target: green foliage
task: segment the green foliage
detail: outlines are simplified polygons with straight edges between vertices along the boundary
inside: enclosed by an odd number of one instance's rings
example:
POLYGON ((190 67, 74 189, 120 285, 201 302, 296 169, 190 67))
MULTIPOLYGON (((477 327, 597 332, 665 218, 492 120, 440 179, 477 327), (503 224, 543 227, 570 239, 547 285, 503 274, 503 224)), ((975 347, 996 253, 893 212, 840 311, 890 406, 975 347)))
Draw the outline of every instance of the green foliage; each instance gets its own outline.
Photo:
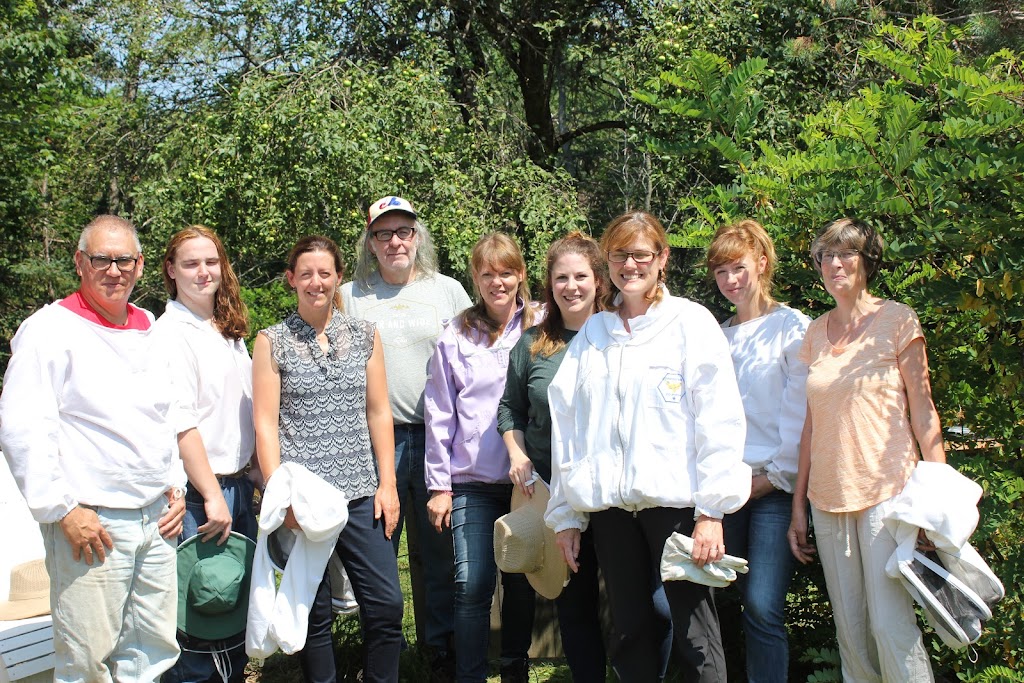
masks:
POLYGON ((85 103, 85 86, 76 60, 69 54, 79 46, 72 27, 59 23, 48 23, 36 1, 20 0, 6 3, 0 9, 0 89, 5 94, 0 100, 0 292, 0 367, 7 365, 8 341, 32 304, 65 291, 72 272, 66 256, 71 237, 61 224, 63 215, 82 215, 78 197, 61 193, 73 172, 74 161, 63 156, 73 142, 80 121, 76 107, 85 103))
MULTIPOLYGON (((340 243, 352 273, 356 245, 363 234, 368 203, 386 194, 403 194, 417 206, 437 245, 443 271, 467 281, 468 253, 481 233, 499 230, 515 235, 525 249, 533 278, 539 277, 548 243, 570 229, 586 227, 567 176, 523 162, 509 142, 484 134, 477 124, 463 125, 440 80, 437 64, 418 65, 397 61, 385 70, 374 70, 353 63, 329 64, 309 74, 249 74, 232 96, 203 112, 185 115, 145 162, 161 170, 138 187, 134 215, 148 226, 144 242, 157 251, 172 232, 189 223, 204 223, 222 233, 236 268, 253 291, 279 278, 286 252, 301 234, 324 233, 340 243)), ((153 302, 163 296, 152 282, 139 292, 153 302)), ((277 289, 267 295, 276 302, 277 289)))
POLYGON ((705 52, 697 52, 676 71, 665 72, 648 84, 649 90, 633 93, 639 101, 657 107, 660 114, 672 116, 686 121, 707 123, 709 133, 689 141, 666 145, 654 143, 652 151, 663 154, 669 152, 688 155, 715 150, 728 163, 745 169, 754 156, 750 147, 754 125, 765 104, 752 87, 752 82, 767 68, 767 60, 760 58, 746 60, 733 69, 724 58, 705 52), (684 96, 663 96, 659 93, 667 89, 673 89, 684 96))
POLYGON ((973 683, 1020 683, 1024 682, 1024 674, 1013 670, 1005 666, 994 665, 988 667, 977 675, 969 679, 973 683))
POLYGON ((806 677, 807 683, 842 683, 839 652, 835 649, 823 649, 809 648, 800 656, 800 661, 815 665, 816 670, 806 677))
MULTIPOLYGON (((751 67, 741 63, 734 68, 696 52, 659 82, 676 84, 683 94, 639 93, 639 97, 668 121, 707 121, 685 147, 671 151, 688 159, 709 149, 732 149, 716 140, 720 135, 731 136, 734 148, 750 150, 748 156, 721 153, 714 157, 721 180, 679 201, 682 230, 673 235, 674 244, 695 248, 705 245, 716 225, 749 216, 759 218, 774 236, 781 261, 777 280, 786 284, 781 298, 813 312, 831 306, 806 258, 813 231, 831 219, 852 214, 871 220, 886 236, 889 267, 875 284, 880 294, 906 302, 918 312, 926 333, 936 401, 945 424, 969 427, 969 436, 949 458, 985 487, 981 526, 974 540, 1007 586, 1017 586, 1022 578, 1021 519, 1024 430, 1021 384, 1024 379, 1024 231, 1024 195, 1020 191, 1024 161, 1024 97, 1020 56, 1007 50, 982 58, 971 52, 967 32, 931 17, 880 26, 856 55, 875 76, 847 96, 824 102, 805 117, 796 137, 775 141, 756 136, 759 126, 737 127, 735 121, 752 121, 772 107, 752 92, 751 67), (722 86, 726 81, 744 85, 731 92, 722 86), (718 81, 692 75, 718 73, 718 81)), ((960 654, 941 649, 935 655, 940 664, 966 676, 996 662, 1018 666, 1024 647, 1020 627, 1024 613, 1019 598, 1012 589, 977 646, 981 660, 974 666, 960 654)))

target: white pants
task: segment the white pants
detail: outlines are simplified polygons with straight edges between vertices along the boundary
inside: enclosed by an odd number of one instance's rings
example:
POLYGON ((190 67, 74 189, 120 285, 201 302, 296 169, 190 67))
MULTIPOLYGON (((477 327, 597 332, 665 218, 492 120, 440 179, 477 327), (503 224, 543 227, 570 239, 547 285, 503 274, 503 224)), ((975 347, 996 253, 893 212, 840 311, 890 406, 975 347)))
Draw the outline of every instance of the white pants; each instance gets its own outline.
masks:
POLYGON ((833 514, 812 508, 815 538, 833 611, 842 666, 843 680, 847 683, 931 683, 933 679, 929 660, 917 622, 911 596, 898 579, 890 578, 885 572, 886 563, 896 548, 896 540, 884 529, 879 508, 881 504, 858 512, 833 514))
POLYGON ((162 495, 155 503, 136 510, 101 508, 96 511, 100 521, 113 540, 114 550, 107 550, 104 562, 85 563, 84 556, 77 563, 59 524, 42 524, 46 553, 46 564, 51 580, 50 598, 54 629, 55 679, 58 683, 152 682, 173 665, 179 654, 176 638, 177 582, 175 541, 162 538, 157 529, 159 519, 167 510, 166 500, 162 495))

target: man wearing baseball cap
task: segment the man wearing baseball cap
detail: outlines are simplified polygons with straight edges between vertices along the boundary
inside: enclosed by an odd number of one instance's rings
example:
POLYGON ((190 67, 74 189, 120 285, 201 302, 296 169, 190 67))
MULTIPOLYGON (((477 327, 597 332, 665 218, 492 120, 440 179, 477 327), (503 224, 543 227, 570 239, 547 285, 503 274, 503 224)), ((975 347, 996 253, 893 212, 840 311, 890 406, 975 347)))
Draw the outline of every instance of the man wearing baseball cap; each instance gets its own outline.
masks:
POLYGON ((449 528, 438 534, 426 519, 427 494, 423 470, 425 434, 423 404, 427 365, 443 327, 453 317, 472 303, 461 283, 437 272, 436 253, 429 234, 409 200, 389 195, 369 205, 367 229, 360 243, 354 281, 342 285, 343 308, 351 315, 375 322, 382 338, 395 433, 395 459, 402 514, 392 539, 397 553, 404 518, 408 515, 415 531, 409 542, 410 565, 414 578, 414 595, 418 586, 417 576, 422 576, 425 595, 415 597, 418 616, 427 620, 418 626, 425 644, 433 650, 435 678, 444 678, 454 662, 451 647, 454 593, 452 536, 449 528))

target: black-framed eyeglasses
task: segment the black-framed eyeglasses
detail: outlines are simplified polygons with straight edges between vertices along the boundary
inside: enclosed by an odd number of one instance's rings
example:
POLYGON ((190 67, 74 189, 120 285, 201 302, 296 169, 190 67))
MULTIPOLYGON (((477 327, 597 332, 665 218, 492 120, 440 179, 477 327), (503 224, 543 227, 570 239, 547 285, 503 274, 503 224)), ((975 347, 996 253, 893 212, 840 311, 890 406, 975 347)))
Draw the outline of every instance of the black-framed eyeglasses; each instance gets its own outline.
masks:
POLYGON ((847 264, 851 263, 860 253, 857 249, 848 249, 847 250, 827 251, 821 251, 814 254, 815 261, 820 265, 824 262, 829 262, 838 257, 842 263, 847 264))
POLYGON ((393 230, 387 229, 373 231, 372 234, 375 239, 380 242, 389 242, 395 234, 400 238, 399 239, 404 241, 410 239, 415 233, 415 227, 401 227, 393 230))
POLYGON ((132 271, 138 262, 140 256, 125 256, 113 257, 105 255, 93 255, 83 252, 93 269, 104 271, 108 270, 111 264, 116 264, 119 271, 123 273, 132 271))
POLYGON ((656 253, 648 250, 636 250, 634 251, 614 251, 606 253, 608 260, 613 263, 625 263, 631 256, 636 264, 642 264, 652 262, 656 253))

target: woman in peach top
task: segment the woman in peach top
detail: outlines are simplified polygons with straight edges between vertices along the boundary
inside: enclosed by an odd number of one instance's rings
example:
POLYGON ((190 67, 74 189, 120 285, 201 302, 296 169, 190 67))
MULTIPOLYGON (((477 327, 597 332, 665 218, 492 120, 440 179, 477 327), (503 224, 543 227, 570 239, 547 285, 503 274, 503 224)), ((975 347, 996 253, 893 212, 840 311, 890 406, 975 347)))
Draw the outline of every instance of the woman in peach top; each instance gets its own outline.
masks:
POLYGON ((934 680, 908 591, 885 573, 885 565, 897 545, 881 522, 884 503, 900 492, 919 459, 945 462, 939 419, 932 400, 924 339, 917 315, 908 306, 874 296, 868 288, 879 269, 883 247, 881 236, 860 220, 845 218, 827 224, 812 243, 811 254, 836 307, 810 323, 801 351, 801 359, 810 367, 807 382, 808 409, 801 440, 789 540, 794 556, 803 563, 811 562, 815 547, 808 539, 807 501, 811 504, 816 544, 833 610, 844 680, 864 683, 884 681, 906 683, 934 680))

